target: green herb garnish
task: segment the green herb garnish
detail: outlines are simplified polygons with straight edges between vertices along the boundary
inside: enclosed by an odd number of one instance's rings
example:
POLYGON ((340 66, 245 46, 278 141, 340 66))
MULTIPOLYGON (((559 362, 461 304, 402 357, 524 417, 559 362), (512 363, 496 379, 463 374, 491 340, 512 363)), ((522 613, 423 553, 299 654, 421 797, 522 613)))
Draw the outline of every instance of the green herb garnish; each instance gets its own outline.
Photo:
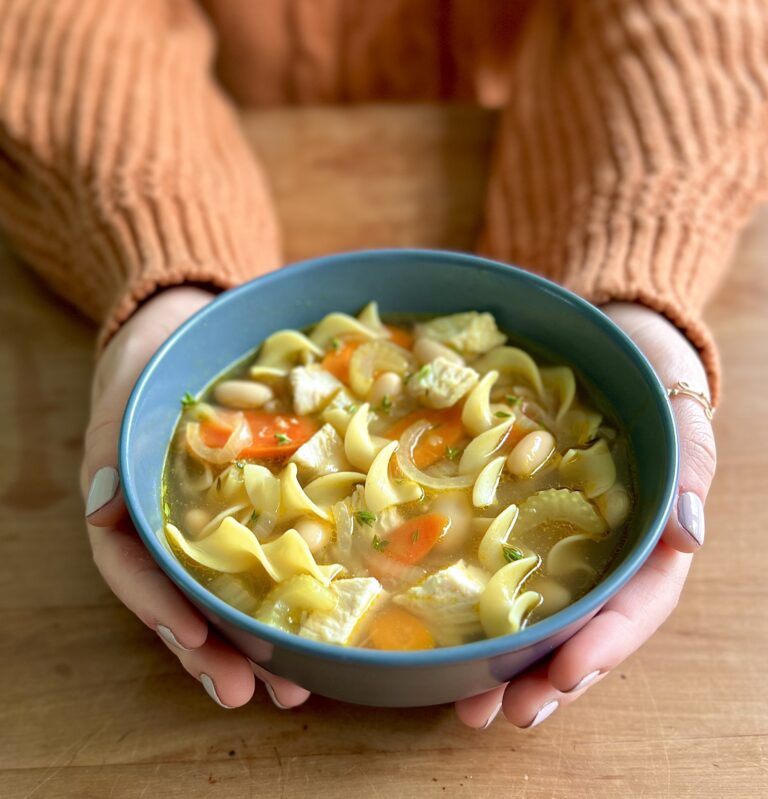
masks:
POLYGON ((507 412, 499 410, 501 411, 495 411, 494 416, 500 418, 510 418, 511 414, 507 412))
POLYGON ((508 404, 512 406, 516 405, 522 402, 522 398, 516 395, 510 394, 506 394, 505 399, 508 404))
POLYGON ((335 337, 330 340, 330 344, 331 348, 335 351, 339 350, 341 346, 341 341, 337 338, 335 337))
POLYGON ((196 405, 198 401, 189 391, 185 392, 180 401, 182 408, 185 409, 196 405))
POLYGON ((431 369, 431 364, 427 363, 422 366, 414 375, 415 379, 422 381, 430 375, 431 369))
POLYGON ((254 510, 251 515, 249 521, 249 523, 255 523, 258 521, 260 514, 255 510, 254 510))
POLYGON ((391 411, 392 406, 392 402, 390 398, 386 395, 384 395, 380 404, 380 407, 383 412, 387 414, 391 411))
POLYGON ((354 404, 350 404, 346 406, 346 410, 348 414, 353 414, 358 410, 358 406, 354 404))
POLYGON ((164 515, 168 521, 170 518, 171 511, 168 502, 164 502, 163 505, 163 509, 164 515))
POLYGON ((360 523, 370 527, 375 523, 377 518, 375 514, 366 510, 362 510, 355 513, 355 517, 360 523))
POLYGON ((242 470, 246 464, 246 462, 242 460, 235 460, 234 462, 234 466, 242 470))
POLYGON ((285 445, 291 443, 291 438, 287 435, 283 433, 275 433, 275 437, 279 445, 285 445))
POLYGON ((523 558, 523 554, 520 550, 513 546, 508 544, 502 544, 502 550, 505 560, 509 563, 517 561, 523 558))
POLYGON ((379 551, 383 551, 389 544, 389 540, 380 539, 375 533, 372 540, 372 546, 375 550, 379 551))
POLYGON ((415 544, 418 540, 420 536, 420 530, 417 528, 412 532, 411 537, 411 542, 415 544))
POLYGON ((445 451, 446 457, 451 461, 455 460, 459 457, 460 451, 458 448, 448 446, 445 451))

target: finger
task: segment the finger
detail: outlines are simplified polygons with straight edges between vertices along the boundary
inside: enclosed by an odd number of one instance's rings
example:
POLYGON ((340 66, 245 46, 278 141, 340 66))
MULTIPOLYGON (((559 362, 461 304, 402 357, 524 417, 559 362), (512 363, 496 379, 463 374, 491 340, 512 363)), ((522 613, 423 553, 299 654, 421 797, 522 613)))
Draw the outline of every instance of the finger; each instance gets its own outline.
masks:
MULTIPOLYGON (((96 527, 112 527, 128 515, 119 482, 118 470, 111 466, 105 466, 98 470, 94 475, 87 493, 85 515, 87 523, 96 527)), ((81 475, 81 482, 86 483, 85 471, 83 468, 81 475)))
POLYGON ((255 680, 247 658, 218 636, 211 634, 203 645, 191 651, 183 651, 169 644, 169 649, 176 654, 185 670, 196 679, 200 681, 208 695, 221 707, 228 709, 239 707, 250 701, 254 694, 255 680))
POLYGON ((304 703, 311 696, 310 692, 286 679, 270 673, 261 666, 252 661, 249 661, 253 674, 264 684, 267 694, 276 707, 285 710, 296 707, 304 703))
POLYGON ((547 670, 547 677, 552 686, 563 693, 579 690, 614 668, 644 643, 668 617, 678 602, 692 559, 690 554, 681 553, 661 542, 641 569, 618 594, 609 601, 601 611, 555 653, 547 670))
POLYGON ((455 702, 455 708, 457 716, 466 726, 476 729, 486 729, 491 725, 501 710, 506 683, 490 691, 455 702))
POLYGON ((716 468, 716 447, 711 425, 703 409, 695 400, 680 395, 671 399, 676 420, 680 449, 680 471, 677 503, 663 533, 663 540, 669 545, 682 552, 694 552, 703 544, 705 533, 704 505, 716 468))
POLYGON ((509 721, 522 729, 530 729, 542 723, 560 709, 574 702, 590 687, 603 679, 607 675, 601 674, 593 678, 590 682, 567 693, 563 693, 553 686, 548 675, 548 664, 544 663, 537 666, 521 675, 510 683, 506 691, 503 703, 504 715, 509 721))
POLYGON ((89 525, 88 529, 95 563, 105 581, 121 602, 149 627, 159 633, 166 641, 173 642, 186 649, 195 649, 203 645, 208 635, 208 625, 202 616, 175 587, 160 569, 127 523, 123 526, 105 529, 89 525))

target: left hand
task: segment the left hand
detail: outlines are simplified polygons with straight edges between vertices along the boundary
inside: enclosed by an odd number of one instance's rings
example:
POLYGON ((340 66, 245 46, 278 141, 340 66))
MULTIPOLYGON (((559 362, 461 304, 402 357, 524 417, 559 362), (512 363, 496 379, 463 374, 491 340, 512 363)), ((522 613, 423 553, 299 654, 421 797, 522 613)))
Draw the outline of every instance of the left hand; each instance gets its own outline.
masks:
MULTIPOLYGON (((703 543, 704 525, 703 505, 715 472, 716 454, 712 427, 700 404, 688 397, 680 396, 672 400, 680 445, 680 472, 677 503, 664 531, 661 541, 639 572, 579 631, 542 664, 536 665, 510 682, 486 693, 456 702, 458 717, 471 728, 483 728, 489 725, 501 710, 509 721, 521 728, 529 728, 542 722, 556 710, 576 700, 648 640, 668 617, 677 604, 692 561, 692 555, 703 543)), ((626 303, 612 303, 602 308, 636 343, 652 364, 664 386, 670 387, 682 379, 699 391, 707 391, 706 373, 695 351, 681 332, 662 316, 643 306, 626 303)))

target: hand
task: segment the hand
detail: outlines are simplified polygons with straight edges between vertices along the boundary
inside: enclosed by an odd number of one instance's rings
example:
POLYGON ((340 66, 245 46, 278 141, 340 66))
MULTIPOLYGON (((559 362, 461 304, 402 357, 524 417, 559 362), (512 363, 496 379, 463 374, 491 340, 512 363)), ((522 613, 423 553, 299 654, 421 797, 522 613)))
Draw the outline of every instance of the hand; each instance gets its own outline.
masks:
MULTIPOLYGON (((483 728, 491 723, 500 710, 516 726, 526 728, 541 723, 560 707, 568 705, 599 681, 650 638, 676 606, 691 564, 692 554, 704 541, 703 506, 715 471, 716 455, 712 429, 702 407, 694 400, 680 395, 672 400, 680 445, 680 475, 677 503, 658 546, 634 578, 606 604, 602 610, 548 659, 504 685, 484 694, 457 702, 456 709, 459 717, 468 727, 483 728)), ((682 379, 701 392, 707 390, 706 375, 698 357, 686 338, 662 316, 645 307, 626 303, 611 303, 603 309, 637 344, 652 364, 664 386, 670 387, 682 379)))
POLYGON ((130 523, 119 487, 116 468, 120 422, 130 392, 141 371, 154 352, 175 328, 212 299, 212 295, 202 290, 184 287, 167 290, 148 302, 128 321, 107 346, 98 364, 92 386, 91 415, 86 435, 84 461, 81 471, 81 486, 85 496, 87 486, 86 521, 95 564, 112 591, 139 619, 156 632, 189 673, 201 682, 211 698, 223 707, 236 707, 247 703, 254 694, 256 676, 264 682, 268 693, 278 707, 285 708, 301 704, 310 695, 307 691, 265 671, 209 629, 206 621, 164 574, 144 547, 130 523))

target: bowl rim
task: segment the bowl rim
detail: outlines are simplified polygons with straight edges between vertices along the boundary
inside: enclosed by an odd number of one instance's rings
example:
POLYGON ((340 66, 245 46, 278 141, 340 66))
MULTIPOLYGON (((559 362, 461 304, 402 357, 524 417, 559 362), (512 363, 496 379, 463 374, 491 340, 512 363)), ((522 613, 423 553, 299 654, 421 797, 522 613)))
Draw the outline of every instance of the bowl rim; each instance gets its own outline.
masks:
POLYGON ((253 279, 219 295, 179 326, 156 351, 143 369, 132 390, 122 419, 119 441, 119 463, 120 481, 129 513, 142 541, 163 571, 187 596, 222 620, 277 647, 290 649, 312 657, 368 666, 409 667, 427 667, 487 659, 526 649, 542 642, 595 613, 635 575, 656 546, 671 511, 679 476, 679 448, 674 418, 666 391, 649 362, 629 336, 598 308, 569 290, 545 278, 518 267, 467 253, 419 248, 384 248, 353 251, 307 259, 253 279), (343 646, 313 641, 269 626, 228 605, 195 580, 162 542, 143 515, 129 464, 131 441, 139 399, 166 355, 191 328, 243 294, 288 277, 299 279, 305 272, 344 262, 367 259, 373 256, 380 261, 408 259, 445 261, 497 274, 515 273, 518 279, 529 281, 539 289, 556 295, 573 306, 616 341, 629 356, 643 376, 654 402, 670 445, 665 452, 669 472, 663 492, 663 500, 649 526, 623 560, 608 577, 571 605, 517 633, 455 646, 413 652, 387 651, 343 646))

